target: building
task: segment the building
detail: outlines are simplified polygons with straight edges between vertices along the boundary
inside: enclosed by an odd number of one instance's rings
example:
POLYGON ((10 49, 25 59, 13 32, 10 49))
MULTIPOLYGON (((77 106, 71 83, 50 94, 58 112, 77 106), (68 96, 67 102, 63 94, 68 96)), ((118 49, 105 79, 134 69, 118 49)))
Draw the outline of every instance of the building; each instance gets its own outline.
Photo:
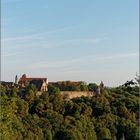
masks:
POLYGON ((28 85, 32 85, 32 84, 36 86, 34 87, 36 87, 38 92, 36 93, 39 95, 41 95, 43 91, 47 91, 49 89, 47 87, 48 83, 48 79, 46 78, 39 78, 27 77, 26 74, 23 74, 21 78, 20 78, 18 82, 16 81, 19 79, 15 78, 15 83, 18 83, 19 86, 23 88, 27 86, 28 85))
POLYGON ((0 84, 8 89, 12 88, 13 86, 14 88, 14 82, 9 82, 1 81, 0 84))

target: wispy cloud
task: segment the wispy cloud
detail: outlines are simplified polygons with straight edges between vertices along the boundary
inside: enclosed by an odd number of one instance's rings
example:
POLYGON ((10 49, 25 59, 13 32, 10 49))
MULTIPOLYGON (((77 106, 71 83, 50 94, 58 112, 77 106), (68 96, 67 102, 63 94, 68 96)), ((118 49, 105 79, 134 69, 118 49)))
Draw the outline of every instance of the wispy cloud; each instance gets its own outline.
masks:
POLYGON ((97 60, 109 60, 120 59, 125 58, 134 57, 140 55, 137 53, 126 53, 124 54, 117 54, 106 56, 102 56, 94 58, 95 62, 97 60))
POLYGON ((69 65, 83 61, 86 59, 90 58, 91 57, 89 54, 89 56, 78 58, 71 59, 67 60, 61 60, 57 61, 59 60, 55 61, 47 61, 49 62, 44 61, 38 62, 30 66, 33 68, 55 68, 67 66, 69 65))
POLYGON ((18 41, 27 40, 34 39, 38 39, 45 35, 57 33, 69 30, 75 27, 64 27, 62 28, 61 28, 49 31, 39 33, 35 33, 30 35, 26 35, 14 37, 4 38, 2 38, 2 41, 18 41))
POLYGON ((72 39, 62 41, 62 43, 66 43, 75 42, 79 42, 92 43, 96 43, 101 41, 107 38, 104 38, 106 37, 102 38, 86 38, 72 39))
POLYGON ((69 74, 71 73, 75 73, 77 74, 81 73, 85 74, 86 73, 90 73, 94 71, 91 70, 69 70, 65 72, 69 74))
POLYGON ((62 47, 62 45, 68 46, 66 45, 68 44, 72 44, 70 43, 74 44, 72 43, 76 44, 76 43, 80 44, 78 43, 82 44, 80 43, 84 44, 82 43, 91 44, 95 44, 100 42, 106 39, 107 38, 79 38, 75 39, 70 39, 58 41, 53 40, 55 41, 47 41, 45 44, 45 42, 42 44, 40 45, 45 48, 49 48, 62 47))
POLYGON ((47 68, 45 69, 50 68, 61 68, 69 66, 74 66, 76 64, 80 65, 80 64, 84 65, 86 63, 90 61, 92 64, 92 62, 96 62, 100 63, 98 62, 105 60, 105 61, 112 60, 116 60, 124 58, 134 57, 138 56, 138 53, 128 53, 124 54, 119 54, 107 56, 95 56, 91 55, 85 56, 78 58, 71 59, 69 60, 49 61, 48 62, 44 61, 38 62, 31 65, 31 68, 44 68, 42 69, 47 68))
MULTIPOLYGON (((67 39, 60 39, 58 40, 54 39, 50 39, 46 37, 45 38, 41 37, 39 37, 39 38, 43 39, 41 40, 34 39, 37 37, 38 38, 37 36, 33 37, 34 36, 24 36, 20 37, 11 38, 3 39, 2 42, 2 46, 5 46, 6 48, 10 48, 9 47, 13 49, 14 48, 23 48, 23 49, 31 47, 29 48, 37 48, 37 47, 45 49, 50 49, 58 47, 66 47, 71 45, 71 47, 75 46, 76 45, 81 46, 81 44, 84 45, 84 44, 89 45, 93 45, 97 43, 99 43, 107 39, 108 38, 104 37, 100 38, 101 37, 93 38, 83 38, 67 39), (29 38, 27 39, 25 38, 29 38), (30 41, 29 39, 30 38, 30 41), (20 42, 21 41, 23 42, 20 42)), ((56 33, 58 31, 57 29, 56 33)), ((53 30, 52 33, 54 32, 53 30)))

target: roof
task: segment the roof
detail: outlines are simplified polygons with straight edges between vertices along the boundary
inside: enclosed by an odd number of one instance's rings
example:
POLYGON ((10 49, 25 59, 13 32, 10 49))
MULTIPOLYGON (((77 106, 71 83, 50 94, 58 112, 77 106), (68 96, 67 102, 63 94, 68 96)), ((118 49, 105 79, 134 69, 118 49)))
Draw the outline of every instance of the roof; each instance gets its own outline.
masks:
POLYGON ((18 83, 21 84, 25 84, 26 82, 30 85, 33 85, 31 84, 35 85, 35 86, 39 92, 40 91, 41 91, 42 84, 45 82, 47 82, 47 78, 37 78, 27 77, 26 74, 23 74, 21 78, 20 78, 18 83))
POLYGON ((40 91, 43 83, 43 80, 33 80, 29 83, 29 84, 33 85, 32 84, 36 86, 34 87, 36 87, 38 91, 40 91))
POLYGON ((0 84, 7 87, 11 87, 15 85, 14 84, 13 82, 9 82, 1 81, 0 84))
POLYGON ((37 78, 27 77, 26 74, 23 74, 21 78, 19 79, 19 83, 22 82, 28 81, 29 82, 34 81, 32 80, 38 81, 36 80, 41 80, 46 82, 47 80, 47 78, 37 78))

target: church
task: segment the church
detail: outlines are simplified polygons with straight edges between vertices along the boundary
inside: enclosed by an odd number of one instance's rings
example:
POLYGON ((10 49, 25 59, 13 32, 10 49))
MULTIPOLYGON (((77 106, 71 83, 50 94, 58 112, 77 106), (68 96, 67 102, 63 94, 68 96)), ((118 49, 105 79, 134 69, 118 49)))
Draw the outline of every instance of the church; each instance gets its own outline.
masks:
POLYGON ((41 95, 43 91, 44 91, 44 92, 48 90, 47 86, 48 84, 48 79, 46 78, 32 77, 27 77, 26 74, 23 74, 22 77, 21 76, 18 81, 18 77, 16 75, 15 80, 15 84, 19 85, 22 89, 23 88, 27 86, 28 85, 33 85, 31 84, 35 85, 35 86, 37 90, 37 95, 41 95))

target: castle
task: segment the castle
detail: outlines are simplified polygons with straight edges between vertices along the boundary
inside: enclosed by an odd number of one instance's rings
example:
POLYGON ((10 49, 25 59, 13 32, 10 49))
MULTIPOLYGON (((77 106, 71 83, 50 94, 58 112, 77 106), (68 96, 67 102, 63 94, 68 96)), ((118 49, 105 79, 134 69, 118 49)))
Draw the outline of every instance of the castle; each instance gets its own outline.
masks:
POLYGON ((43 91, 44 91, 44 92, 48 90, 47 86, 48 84, 48 79, 47 78, 43 78, 35 77, 37 78, 33 77, 27 77, 26 74, 23 74, 21 78, 20 77, 18 81, 18 78, 16 74, 15 80, 15 84, 16 84, 22 88, 26 87, 28 85, 33 85, 31 84, 35 85, 35 86, 37 89, 37 94, 40 95, 41 95, 43 91))
MULTIPOLYGON (((1 82, 1 84, 10 89, 14 86, 17 86, 20 90, 21 97, 24 94, 25 90, 25 88, 29 85, 34 85, 36 87, 37 91, 37 95, 41 95, 43 92, 47 92, 48 90, 48 85, 56 86, 57 88, 58 84, 61 84, 61 86, 65 86, 63 85, 64 83, 60 81, 61 82, 49 82, 48 84, 48 80, 47 78, 33 77, 27 77, 26 73, 25 75, 24 73, 18 80, 17 74, 15 77, 15 82, 1 82)), ((78 91, 74 90, 76 91, 64 90, 60 91, 60 95, 61 94, 71 99, 72 98, 84 96, 93 97, 91 96, 96 96, 100 95, 104 86, 103 82, 101 80, 101 84, 98 87, 97 91, 78 91)), ((81 85, 82 82, 81 81, 77 82, 71 82, 77 86, 77 87, 81 85)), ((71 81, 66 81, 69 82, 71 81)))

